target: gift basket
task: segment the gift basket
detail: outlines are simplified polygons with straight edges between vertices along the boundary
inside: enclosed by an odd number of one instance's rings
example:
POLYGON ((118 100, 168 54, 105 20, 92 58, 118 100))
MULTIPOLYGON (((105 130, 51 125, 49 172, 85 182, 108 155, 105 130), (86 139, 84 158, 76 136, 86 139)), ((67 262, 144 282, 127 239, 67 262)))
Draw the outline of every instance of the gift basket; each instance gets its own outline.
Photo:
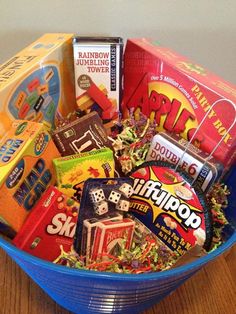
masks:
POLYGON ((7 104, 1 107, 0 144, 0 230, 3 235, 0 239, 0 247, 58 304, 74 313, 140 313, 160 301, 200 269, 235 244, 236 238, 235 150, 236 146, 235 105, 235 88, 199 66, 169 50, 145 39, 128 39, 123 57, 123 40, 118 37, 81 37, 70 34, 46 34, 0 68, 0 99, 7 104), (124 87, 122 96, 122 61, 124 57, 124 87))

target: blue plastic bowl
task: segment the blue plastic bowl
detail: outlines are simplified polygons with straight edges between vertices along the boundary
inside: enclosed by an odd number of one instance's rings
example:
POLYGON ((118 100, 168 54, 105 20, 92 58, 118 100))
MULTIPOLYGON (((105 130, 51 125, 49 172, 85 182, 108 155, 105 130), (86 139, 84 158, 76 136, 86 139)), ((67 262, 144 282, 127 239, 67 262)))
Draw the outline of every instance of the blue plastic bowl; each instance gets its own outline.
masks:
MULTIPOLYGON (((226 242, 213 252, 187 265, 163 272, 136 275, 108 273, 73 269, 47 262, 19 250, 4 240, 0 238, 0 245, 25 272, 53 299, 61 306, 75 313, 140 313, 158 302, 174 290, 203 266, 224 252, 236 243, 236 232, 232 228, 229 234, 226 242)), ((227 217, 230 221, 232 227, 236 226, 236 193, 234 192, 236 188, 236 167, 234 167, 226 181, 231 191, 231 195, 229 201, 229 206, 226 211, 227 217)))

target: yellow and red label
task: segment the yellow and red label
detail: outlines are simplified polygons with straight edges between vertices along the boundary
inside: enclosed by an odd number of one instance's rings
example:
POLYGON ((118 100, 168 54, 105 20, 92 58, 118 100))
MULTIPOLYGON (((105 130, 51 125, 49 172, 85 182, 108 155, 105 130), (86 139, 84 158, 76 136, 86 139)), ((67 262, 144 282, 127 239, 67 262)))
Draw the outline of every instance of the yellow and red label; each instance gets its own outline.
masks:
POLYGON ((122 110, 125 117, 127 117, 130 109, 134 110, 134 114, 138 120, 139 112, 156 121, 157 127, 157 131, 167 131, 172 133, 179 134, 187 140, 191 140, 195 132, 202 120, 206 117, 203 123, 194 137, 193 143, 198 146, 204 151, 210 153, 220 141, 223 138, 222 142, 215 152, 214 157, 220 161, 226 166, 232 163, 236 144, 236 125, 228 133, 228 130, 234 121, 235 114, 236 90, 232 86, 219 90, 218 84, 213 84, 213 80, 218 82, 219 78, 209 74, 206 70, 201 67, 189 62, 165 48, 156 46, 146 40, 136 40, 128 40, 125 52, 124 83, 124 94, 122 110))
POLYGON ((79 208, 79 204, 62 193, 56 188, 54 186, 50 186, 44 193, 15 238, 14 238, 13 243, 19 248, 33 255, 46 260, 51 261, 55 260, 60 254, 60 247, 62 244, 65 251, 69 251, 72 245, 75 232, 79 208))
POLYGON ((210 229, 209 218, 209 214, 207 209, 193 187, 189 184, 183 176, 172 169, 157 162, 147 162, 142 165, 133 172, 131 176, 134 180, 134 192, 131 198, 131 202, 130 209, 137 218, 143 223, 159 238, 170 248, 182 255, 186 251, 196 244, 205 245, 209 242, 209 233, 210 229))

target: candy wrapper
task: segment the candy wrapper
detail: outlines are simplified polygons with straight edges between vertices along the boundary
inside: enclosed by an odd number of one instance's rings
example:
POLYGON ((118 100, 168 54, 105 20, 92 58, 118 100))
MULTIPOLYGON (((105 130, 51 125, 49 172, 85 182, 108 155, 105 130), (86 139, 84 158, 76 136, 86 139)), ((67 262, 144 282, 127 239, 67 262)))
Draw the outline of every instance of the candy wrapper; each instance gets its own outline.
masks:
POLYGON ((191 179, 182 173, 176 172, 171 164, 160 162, 146 162, 132 172, 131 176, 134 180, 134 192, 131 197, 130 211, 139 219, 163 242, 172 250, 181 255, 186 251, 196 244, 203 246, 208 250, 210 246, 212 237, 212 227, 211 214, 206 202, 203 194, 197 186, 191 187, 191 179))
POLYGON ((34 209, 17 235, 14 239, 13 242, 17 247, 33 255, 52 262, 60 253, 60 245, 63 245, 65 250, 70 250, 73 244, 73 240, 75 233, 77 220, 78 218, 79 204, 74 200, 61 193, 59 190, 51 186, 43 195, 40 200, 40 201, 34 209))
MULTIPOLYGON (((122 225, 123 230, 119 233, 123 237, 126 229, 129 232, 126 227, 124 219, 120 219, 117 213, 121 215, 129 210, 129 199, 133 191, 133 180, 129 178, 114 178, 112 179, 89 179, 85 182, 81 201, 81 205, 77 229, 76 231, 75 248, 81 254, 89 256, 88 251, 91 251, 91 255, 92 255, 94 243, 97 242, 96 247, 97 245, 96 251, 93 255, 95 259, 101 252, 100 241, 101 233, 103 233, 102 228, 108 225, 109 223, 120 227, 122 225), (88 243, 88 233, 90 233, 92 238, 91 237, 88 243), (96 224, 91 225, 91 220, 96 224), (92 232, 88 231, 95 227, 92 232), (100 228, 100 235, 97 230, 100 228)), ((131 227, 129 223, 127 227, 131 227)))

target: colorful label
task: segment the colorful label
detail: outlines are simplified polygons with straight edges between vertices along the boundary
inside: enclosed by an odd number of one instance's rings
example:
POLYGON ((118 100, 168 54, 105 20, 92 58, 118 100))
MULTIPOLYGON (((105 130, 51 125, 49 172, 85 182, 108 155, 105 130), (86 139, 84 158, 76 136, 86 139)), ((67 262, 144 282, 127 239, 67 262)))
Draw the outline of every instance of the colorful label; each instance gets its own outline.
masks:
POLYGON ((56 171, 57 181, 57 185, 60 191, 67 195, 71 197, 74 196, 79 202, 81 197, 84 181, 90 178, 95 178, 114 177, 114 162, 113 155, 112 151, 108 148, 103 148, 95 151, 84 153, 59 158, 52 160, 56 171))
POLYGON ((188 146, 187 141, 183 139, 179 141, 175 140, 171 137, 166 135, 166 133, 159 133, 153 137, 147 156, 146 160, 167 161, 177 166, 185 171, 189 175, 195 179, 198 183, 204 192, 205 190, 211 186, 211 185, 219 176, 222 171, 220 165, 216 165, 212 163, 206 162, 207 154, 204 159, 197 154, 198 149, 192 145, 188 146), (193 151, 194 148, 195 154, 193 151))
MULTIPOLYGON (((79 249, 81 255, 86 256, 86 263, 90 263, 91 259, 91 254, 93 246, 93 243, 97 226, 101 221, 121 221, 123 218, 123 216, 116 212, 114 213, 109 213, 109 217, 97 219, 98 218, 92 218, 83 220, 83 227, 82 234, 78 235, 74 242, 74 246, 76 250, 77 249, 79 245, 80 249, 80 251, 79 249)), ((79 227, 80 222, 78 220, 78 223, 77 232, 79 227)))
POLYGON ((44 150, 46 147, 50 139, 49 134, 45 132, 41 132, 41 133, 37 135, 35 142, 34 151, 36 156, 37 156, 41 155, 44 150))
POLYGON ((25 166, 24 158, 18 162, 18 163, 13 169, 10 173, 7 179, 6 180, 6 185, 8 189, 14 188, 17 185, 21 178, 24 172, 25 166))
MULTIPOLYGON (((33 166, 32 170, 28 174, 24 181, 22 181, 18 188, 13 195, 14 200, 21 206, 25 208, 27 211, 31 210, 36 203, 39 199, 52 179, 52 174, 50 169, 46 168, 46 164, 45 160, 40 158, 33 166)), ((20 162, 23 163, 23 161, 20 162)))
POLYGON ((88 38, 84 41, 79 37, 74 39, 73 47, 74 49, 74 59, 75 81, 76 96, 78 108, 82 111, 97 111, 99 114, 107 130, 111 130, 118 118, 118 114, 120 109, 121 95, 121 61, 123 48, 123 44, 121 38, 116 38, 114 42, 106 40, 93 40, 88 38))
POLYGON ((22 228, 15 238, 13 242, 16 246, 31 254, 42 258, 46 260, 52 261, 60 255, 60 245, 63 245, 63 249, 66 251, 70 250, 73 243, 73 238, 75 233, 79 207, 78 203, 64 195, 54 187, 51 186, 42 196, 40 201, 29 216, 22 228))
POLYGON ((227 165, 232 161, 232 153, 234 149, 236 136, 236 127, 232 128, 229 133, 228 130, 233 122, 235 114, 235 96, 223 90, 219 93, 217 88, 209 87, 212 83, 210 76, 204 75, 202 71, 192 65, 184 66, 188 63, 181 63, 180 58, 166 48, 156 46, 148 41, 130 40, 127 44, 125 54, 123 112, 127 116, 127 110, 133 109, 137 119, 140 111, 141 112, 157 122, 157 131, 166 131, 181 135, 184 139, 191 140, 194 135, 193 144, 199 147, 204 151, 210 153, 223 137, 222 142, 214 154, 215 158, 227 165), (205 116, 206 118, 197 133, 193 135, 205 116), (216 106, 211 107, 216 102, 216 106))
POLYGON ((10 127, 13 119, 21 119, 38 122, 44 122, 48 128, 54 127, 62 116, 66 116, 71 111, 76 110, 74 87, 73 65, 72 34, 45 34, 45 35, 0 66, 0 139, 10 127))
POLYGON ((94 227, 99 222, 116 219, 114 220, 117 221, 118 213, 122 214, 129 209, 129 198, 132 193, 133 180, 127 177, 117 178, 91 178, 85 181, 81 202, 78 224, 76 232, 75 249, 81 254, 85 254, 90 256, 90 249, 91 249, 94 237, 94 228, 92 234, 88 234, 89 230, 85 231, 85 227, 89 229, 90 223, 94 223, 94 227), (123 205, 127 203, 127 208, 123 205))
POLYGON ((1 157, 0 168, 0 215, 14 230, 18 231, 29 213, 36 204, 50 183, 54 184, 55 178, 52 163, 52 158, 60 156, 50 136, 42 125, 34 122, 19 121, 12 124, 12 127, 2 140, 0 146, 1 157))
POLYGON ((102 121, 96 112, 91 112, 62 127, 55 130, 52 135, 54 141, 62 155, 62 156, 66 156, 74 154, 87 152, 93 150, 99 149, 111 145, 107 137, 106 131, 103 126, 102 121))
POLYGON ((125 249, 129 249, 131 245, 135 225, 134 221, 128 218, 124 218, 123 220, 119 221, 106 221, 98 223, 95 234, 93 246, 92 251, 91 260, 96 260, 97 258, 106 259, 106 254, 110 254, 114 256, 118 256, 120 254, 123 240, 126 239, 125 245, 125 249))
POLYGON ((8 108, 13 117, 17 119, 28 119, 34 121, 37 119, 37 122, 45 121, 51 124, 54 124, 54 120, 55 114, 57 110, 58 105, 60 96, 60 84, 59 73, 57 67, 52 65, 48 65, 36 70, 25 78, 13 93, 9 101, 8 108), (48 72, 54 73, 46 82, 44 76, 48 72), (53 111, 48 109, 53 105, 53 111), (43 113, 39 117, 39 112, 43 113), (48 101, 48 97, 50 97, 50 102, 48 101), (43 85, 44 89, 41 89, 43 85))
POLYGON ((109 97, 115 98, 119 104, 120 98, 120 63, 121 53, 120 48, 120 44, 108 44, 104 41, 103 43, 96 43, 74 42, 74 65, 75 69, 76 89, 76 97, 78 97, 86 91, 90 86, 92 81, 98 86, 103 83, 108 92, 109 97))
POLYGON ((8 138, 3 144, 0 148, 0 161, 2 164, 10 162, 21 148, 22 144, 23 146, 24 141, 20 139, 14 139, 8 138))
POLYGON ((188 249, 198 243, 204 244, 206 239, 206 232, 205 211, 195 191, 185 179, 181 175, 170 169, 152 164, 150 166, 146 163, 138 169, 133 172, 131 176, 134 180, 134 192, 131 198, 131 202, 130 209, 137 218, 142 222, 162 240, 168 247, 182 255, 188 249))

